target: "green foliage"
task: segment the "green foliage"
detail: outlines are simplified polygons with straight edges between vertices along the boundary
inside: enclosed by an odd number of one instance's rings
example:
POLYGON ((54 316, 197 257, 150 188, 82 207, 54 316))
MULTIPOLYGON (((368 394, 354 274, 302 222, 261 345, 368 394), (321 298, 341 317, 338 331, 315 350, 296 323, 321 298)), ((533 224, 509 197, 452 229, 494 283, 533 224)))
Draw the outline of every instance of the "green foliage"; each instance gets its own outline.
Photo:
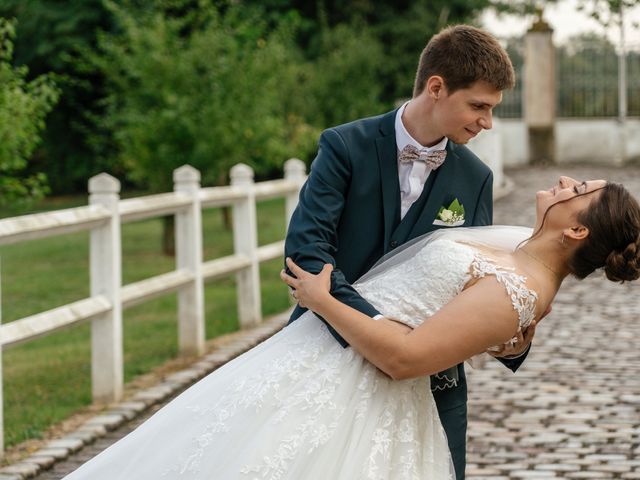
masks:
POLYGON ((414 78, 420 55, 430 38, 445 26, 460 23, 472 23, 476 15, 490 4, 488 0, 435 0, 427 2, 376 2, 376 23, 371 26, 384 46, 385 68, 382 79, 384 90, 384 100, 391 101, 412 97, 414 78))
MULTIPOLYGON (((338 29, 350 30, 353 39, 362 38, 364 43, 356 48, 364 51, 371 44, 373 54, 367 76, 372 68, 376 69, 375 75, 369 77, 368 92, 372 89, 379 92, 378 101, 389 107, 400 99, 410 97, 419 56, 431 36, 448 24, 471 22, 483 9, 493 6, 494 0, 432 0, 428 1, 398 0, 391 2, 384 0, 360 0, 352 2, 328 2, 324 0, 242 0, 241 4, 250 5, 258 4, 263 6, 270 19, 294 13, 302 19, 295 39, 303 51, 306 59, 312 62, 327 56, 326 36, 336 36, 345 34, 332 31, 338 29), (378 56, 382 56, 378 66, 378 56)), ((348 88, 354 77, 342 77, 342 88, 348 88)), ((381 113, 372 108, 367 114, 381 113)), ((340 121, 352 120, 356 117, 347 117, 340 121)), ((363 84, 364 79, 356 79, 363 84)))
POLYGON ((640 5, 640 0, 580 0, 577 7, 579 11, 583 11, 603 26, 608 27, 613 24, 619 25, 621 20, 621 14, 627 9, 640 5))
POLYGON ((58 100, 59 94, 51 75, 42 75, 30 81, 26 79, 27 71, 25 67, 14 68, 11 63, 13 52, 13 40, 15 36, 15 23, 0 17, 0 205, 31 197, 41 196, 45 191, 46 185, 45 178, 41 173, 25 177, 21 175, 40 140, 40 133, 44 127, 44 118, 58 100))
POLYGON ((491 0, 492 8, 498 13, 516 14, 522 16, 535 13, 541 11, 545 5, 550 4, 557 3, 559 0, 491 0))
POLYGON ((364 24, 358 29, 342 24, 330 29, 325 29, 322 35, 322 52, 313 62, 309 62, 303 72, 304 80, 297 95, 300 104, 295 108, 312 124, 322 128, 347 122, 361 117, 375 115, 384 111, 385 106, 381 98, 383 87, 381 79, 385 59, 381 43, 364 24))
POLYGON ((0 5, 0 16, 17 18, 17 37, 15 46, 14 65, 24 65, 29 67, 29 78, 50 72, 56 73, 56 83, 61 91, 60 100, 48 116, 46 127, 42 132, 42 140, 27 172, 45 172, 52 192, 86 191, 87 178, 100 172, 105 171, 121 177, 121 167, 113 161, 109 132, 97 130, 95 125, 89 121, 89 117, 101 114, 98 101, 104 95, 101 76, 93 72, 81 70, 82 64, 79 60, 79 50, 95 48, 96 32, 100 29, 111 29, 110 17, 101 0, 83 0, 78 2, 42 0, 1 0, 0 5))
POLYGON ((28 65, 34 74, 41 74, 50 71, 62 72, 69 67, 69 56, 76 52, 79 46, 92 45, 96 26, 104 25, 104 21, 107 16, 101 0, 84 0, 80 2, 74 2, 42 0, 3 0, 0 4, 1 15, 15 17, 18 22, 16 27, 18 34, 15 49, 15 61, 21 65, 28 65))
MULTIPOLYGON (((576 9, 585 13, 606 28, 612 24, 618 24, 620 20, 620 12, 640 5, 640 0, 577 0, 576 9)), ((492 8, 498 12, 524 15, 536 13, 539 15, 543 14, 545 5, 558 3, 561 0, 490 0, 492 8)))
POLYGON ((297 70, 295 49, 291 41, 291 26, 284 23, 270 32, 257 10, 228 9, 222 14, 208 4, 188 16, 172 17, 160 8, 143 11, 131 7, 125 8, 110 5, 120 28, 118 34, 104 34, 99 39, 99 55, 90 55, 90 60, 105 76, 109 89, 103 126, 113 131, 122 161, 135 181, 157 191, 171 189, 171 170, 186 163, 202 171, 204 183, 220 183, 232 165, 241 162, 249 164, 260 174, 281 166, 288 157, 309 154, 318 132, 304 124, 299 116, 287 109, 297 70))
POLYGON ((168 188, 171 168, 187 161, 203 171, 207 183, 221 183, 229 165, 241 161, 252 164, 260 174, 268 175, 290 155, 310 160, 320 129, 390 109, 399 99, 410 97, 418 56, 431 35, 447 24, 472 21, 475 15, 498 0, 464 0, 327 2, 323 0, 133 0, 58 2, 46 0, 5 0, 0 3, 0 15, 19 18, 15 63, 28 66, 32 76, 54 71, 63 96, 48 117, 41 144, 27 172, 45 171, 54 192, 85 191, 87 178, 103 170, 123 179, 130 170, 131 179, 161 188, 147 173, 150 169, 167 179, 162 188, 168 188))

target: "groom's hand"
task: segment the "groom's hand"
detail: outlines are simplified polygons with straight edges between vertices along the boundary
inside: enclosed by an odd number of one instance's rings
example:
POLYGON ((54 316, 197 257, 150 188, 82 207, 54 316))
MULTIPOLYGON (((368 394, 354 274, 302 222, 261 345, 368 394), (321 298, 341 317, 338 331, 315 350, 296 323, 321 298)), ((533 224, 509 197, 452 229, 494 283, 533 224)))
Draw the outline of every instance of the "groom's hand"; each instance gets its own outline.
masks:
POLYGON ((550 313, 553 307, 550 304, 539 319, 535 320, 523 331, 519 329, 516 336, 517 340, 516 342, 502 345, 499 350, 493 349, 486 351, 492 356, 496 358, 511 359, 519 357, 527 351, 535 335, 536 328, 540 321, 550 313))
POLYGON ((323 303, 330 294, 331 284, 331 273, 334 267, 330 264, 325 264, 322 269, 318 274, 313 274, 306 271, 294 263, 290 258, 286 258, 286 264, 288 268, 294 276, 290 275, 284 270, 281 271, 280 276, 283 281, 293 290, 292 295, 296 300, 300 307, 307 308, 314 311, 323 303))
POLYGON ((536 323, 534 320, 525 330, 519 329, 516 336, 516 342, 504 344, 499 347, 500 348, 494 347, 486 352, 493 356, 493 357, 498 358, 510 359, 519 357, 527 351, 535 333, 536 323))

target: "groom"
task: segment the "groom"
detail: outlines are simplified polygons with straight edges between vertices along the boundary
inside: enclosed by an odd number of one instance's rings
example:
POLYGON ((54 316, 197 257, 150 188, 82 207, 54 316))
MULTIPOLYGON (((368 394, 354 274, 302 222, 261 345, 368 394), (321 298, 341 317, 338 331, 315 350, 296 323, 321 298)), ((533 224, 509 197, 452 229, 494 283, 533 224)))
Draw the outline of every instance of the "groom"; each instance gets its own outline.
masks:
MULTIPOLYGON (((305 270, 317 274, 326 262, 333 265, 331 293, 343 302, 372 317, 381 314, 354 290, 351 284, 373 266, 381 257, 409 240, 438 228, 492 224, 492 171, 463 145, 483 130, 492 128, 492 109, 502 100, 502 91, 515 85, 513 67, 506 52, 490 34, 470 26, 460 25, 444 29, 430 40, 420 57, 412 99, 395 111, 328 129, 320 136, 319 149, 291 220, 286 239, 285 254, 305 270), (440 207, 448 208, 455 200, 464 207, 464 213, 454 220, 449 214, 439 215, 440 207)), ((458 479, 464 479, 467 417, 467 390, 464 370, 462 364, 431 377, 431 387, 448 440, 458 479)), ((515 371, 526 357, 530 340, 528 335, 520 344, 502 354, 518 357, 512 360, 500 359, 506 366, 515 371)), ((305 310, 297 305, 290 320, 296 320, 305 310)), ((347 343, 329 326, 331 333, 345 347, 347 343)))

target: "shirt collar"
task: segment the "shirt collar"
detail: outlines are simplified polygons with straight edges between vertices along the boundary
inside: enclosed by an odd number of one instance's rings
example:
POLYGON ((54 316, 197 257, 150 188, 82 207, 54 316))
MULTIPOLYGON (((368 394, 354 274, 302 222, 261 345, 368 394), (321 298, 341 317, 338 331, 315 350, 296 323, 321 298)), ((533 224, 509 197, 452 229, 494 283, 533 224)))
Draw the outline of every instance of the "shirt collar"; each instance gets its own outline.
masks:
POLYGON ((425 147, 418 142, 409 134, 404 125, 402 119, 402 115, 409 102, 408 100, 399 108, 396 114, 395 123, 396 145, 399 152, 407 145, 412 145, 419 149, 426 149, 427 151, 440 150, 445 149, 448 141, 447 137, 445 137, 438 143, 430 147, 425 147))

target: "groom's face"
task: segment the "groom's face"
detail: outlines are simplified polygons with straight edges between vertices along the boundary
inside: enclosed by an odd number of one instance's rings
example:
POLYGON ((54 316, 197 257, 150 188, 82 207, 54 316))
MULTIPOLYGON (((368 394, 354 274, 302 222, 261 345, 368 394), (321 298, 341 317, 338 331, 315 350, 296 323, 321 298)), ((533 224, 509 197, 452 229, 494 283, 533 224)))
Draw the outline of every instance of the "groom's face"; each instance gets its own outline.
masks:
POLYGON ((436 121, 442 135, 459 144, 465 144, 483 130, 492 128, 492 115, 493 109, 502 99, 502 92, 485 81, 477 81, 469 87, 457 90, 450 94, 443 88, 435 105, 436 121))

